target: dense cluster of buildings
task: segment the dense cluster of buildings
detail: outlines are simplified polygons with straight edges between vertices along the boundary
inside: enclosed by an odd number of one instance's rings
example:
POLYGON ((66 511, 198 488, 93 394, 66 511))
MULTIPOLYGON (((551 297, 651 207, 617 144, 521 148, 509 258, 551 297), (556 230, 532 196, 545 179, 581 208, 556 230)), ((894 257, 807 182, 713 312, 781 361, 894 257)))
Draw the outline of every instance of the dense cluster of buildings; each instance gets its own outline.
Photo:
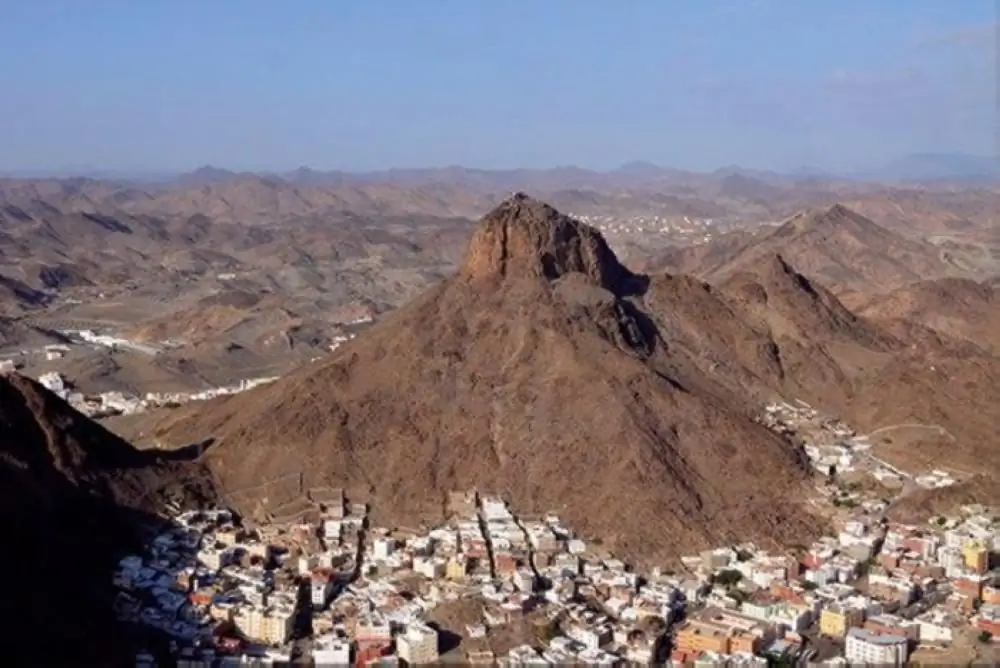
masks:
POLYGON ((684 560, 687 567, 700 574, 706 588, 698 597, 707 607, 694 613, 677 629, 673 659, 679 663, 702 662, 698 665, 756 665, 750 655, 771 660, 810 658, 821 637, 841 653, 823 659, 826 665, 905 665, 911 651, 919 647, 940 648, 952 644, 958 634, 991 634, 1000 631, 994 620, 999 607, 992 603, 1000 597, 1000 574, 990 572, 994 556, 1000 548, 1000 533, 993 517, 980 508, 967 508, 962 518, 941 518, 926 527, 898 526, 860 513, 840 523, 838 536, 823 538, 802 550, 775 557, 749 547, 717 549, 684 560))
MULTIPOLYGON (((121 615, 167 635, 180 666, 272 664, 310 655, 316 665, 432 664, 445 657, 465 663, 515 665, 650 663, 726 667, 786 664, 905 666, 915 651, 944 651, 961 641, 985 647, 1000 630, 1000 570, 993 571, 1000 546, 1000 521, 984 507, 965 507, 958 516, 938 517, 919 527, 888 522, 884 500, 853 491, 850 504, 834 503, 831 535, 775 553, 750 543, 713 549, 682 558, 676 572, 656 568, 642 573, 574 533, 557 515, 516 516, 501 497, 458 491, 447 498, 448 521, 438 526, 387 530, 369 526, 366 504, 349 503, 340 490, 333 490, 304 515, 282 525, 249 528, 224 510, 183 513, 152 541, 147 555, 124 558, 114 580, 121 590, 116 607, 121 615)), ((785 405, 768 410, 764 418, 776 430, 789 429, 787 413, 810 414, 812 409, 785 405)), ((837 421, 820 420, 820 428, 838 441, 864 441, 837 421)), ((834 487, 835 470, 817 488, 834 487)))
POLYGON ((310 645, 315 665, 423 664, 438 661, 441 644, 438 627, 430 621, 434 610, 462 600, 476 600, 480 614, 455 632, 463 637, 460 659, 471 663, 539 664, 671 661, 674 665, 765 666, 777 660, 821 659, 824 665, 871 664, 904 665, 915 647, 948 647, 960 633, 990 635, 1000 632, 1000 577, 990 571, 1000 540, 993 517, 970 507, 962 517, 939 520, 924 527, 896 526, 861 515, 843 522, 836 536, 823 538, 797 552, 771 554, 751 544, 716 549, 683 559, 684 574, 636 573, 620 560, 595 550, 552 516, 519 520, 500 499, 458 493, 452 497, 453 521, 424 532, 366 530, 363 504, 327 503, 321 519, 280 529, 239 527, 227 511, 186 512, 152 541, 148 555, 125 557, 114 579, 121 592, 116 607, 124 617, 162 631, 175 640, 180 666, 239 665, 237 661, 283 662, 295 654, 295 638, 311 634, 310 645), (496 631, 528 621, 530 634, 504 644, 494 641, 496 631), (815 657, 819 638, 832 642, 836 656, 815 657), (303 611, 311 618, 307 632, 296 628, 303 611))
POLYGON ((797 550, 773 554, 749 544, 720 548, 684 558, 681 575, 654 569, 642 575, 574 535, 556 515, 518 519, 499 498, 460 493, 448 500, 454 516, 447 524, 423 531, 366 529, 365 506, 336 500, 324 504, 321 517, 280 529, 243 527, 226 511, 188 512, 152 541, 148 555, 125 557, 114 579, 121 591, 116 607, 121 615, 170 635, 182 667, 290 661, 300 646, 320 665, 426 664, 439 660, 443 644, 434 612, 463 601, 475 601, 478 614, 451 631, 462 637, 457 659, 463 662, 542 665, 669 661, 673 665, 724 666, 766 666, 778 661, 808 660, 824 665, 904 665, 917 647, 948 647, 959 634, 987 636, 1000 632, 1000 576, 990 571, 1000 540, 994 519, 980 508, 967 508, 961 517, 939 518, 926 526, 896 526, 859 511, 838 525, 838 533, 797 550), (522 634, 499 639, 504 629, 519 627, 522 634))

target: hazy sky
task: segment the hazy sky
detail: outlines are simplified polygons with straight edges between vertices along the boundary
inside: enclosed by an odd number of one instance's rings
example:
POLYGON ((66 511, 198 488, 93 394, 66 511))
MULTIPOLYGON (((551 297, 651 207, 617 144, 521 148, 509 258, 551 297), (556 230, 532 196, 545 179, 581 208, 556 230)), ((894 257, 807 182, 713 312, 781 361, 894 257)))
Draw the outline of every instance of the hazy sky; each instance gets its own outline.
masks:
POLYGON ((964 152, 987 155, 997 151, 997 0, 0 0, 0 170, 40 170, 82 166, 115 170, 183 170, 206 164, 238 169, 336 168, 353 169, 459 164, 482 167, 577 165, 604 169, 635 159, 688 169, 711 169, 728 164, 785 170, 805 164, 831 169, 865 168, 913 152, 964 152))

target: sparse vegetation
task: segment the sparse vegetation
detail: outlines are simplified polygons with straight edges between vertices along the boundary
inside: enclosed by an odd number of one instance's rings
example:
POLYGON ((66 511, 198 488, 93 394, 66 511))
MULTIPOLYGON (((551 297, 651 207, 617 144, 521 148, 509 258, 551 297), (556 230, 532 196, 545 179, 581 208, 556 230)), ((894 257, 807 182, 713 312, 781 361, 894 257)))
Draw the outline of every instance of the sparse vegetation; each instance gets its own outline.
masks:
POLYGON ((745 591, 737 588, 734 588, 727 591, 728 595, 732 598, 739 604, 746 602, 749 598, 749 594, 745 591))

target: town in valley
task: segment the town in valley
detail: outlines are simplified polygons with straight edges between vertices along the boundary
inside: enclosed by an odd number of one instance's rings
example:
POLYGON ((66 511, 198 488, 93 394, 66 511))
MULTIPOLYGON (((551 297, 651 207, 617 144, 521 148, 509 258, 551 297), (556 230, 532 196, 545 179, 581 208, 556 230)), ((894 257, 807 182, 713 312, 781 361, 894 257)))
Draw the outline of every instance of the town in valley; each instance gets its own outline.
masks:
POLYGON ((815 506, 829 510, 830 533, 810 544, 767 549, 752 543, 718 546, 651 569, 636 567, 603 548, 599 537, 578 536, 556 513, 530 517, 489 492, 457 491, 448 496, 448 521, 415 529, 372 527, 368 504, 347 498, 340 488, 311 492, 309 507, 295 516, 256 525, 225 509, 179 510, 151 536, 146 553, 123 556, 115 573, 116 613, 149 642, 137 656, 137 666, 175 664, 182 668, 299 663, 326 666, 422 665, 426 664, 541 665, 848 666, 993 661, 992 637, 1000 633, 1000 575, 994 569, 1000 545, 1000 517, 992 509, 973 505, 913 526, 888 520, 887 508, 911 490, 954 485, 957 474, 935 470, 914 477, 873 456, 871 439, 799 401, 766 405, 760 420, 770 428, 799 439, 816 471, 815 506))

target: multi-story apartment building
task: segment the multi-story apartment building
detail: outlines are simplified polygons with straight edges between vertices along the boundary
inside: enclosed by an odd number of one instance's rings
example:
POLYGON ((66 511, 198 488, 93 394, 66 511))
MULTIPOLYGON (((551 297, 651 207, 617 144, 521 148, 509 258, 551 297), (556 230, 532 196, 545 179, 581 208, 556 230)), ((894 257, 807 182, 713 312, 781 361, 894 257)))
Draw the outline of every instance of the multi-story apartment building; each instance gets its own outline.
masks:
POLYGON ((845 651, 845 658, 852 664, 884 666, 905 666, 908 657, 909 641, 906 637, 888 635, 877 635, 864 629, 853 628, 849 630, 846 638, 845 651))
POLYGON ((233 620, 240 632, 248 637, 272 644, 285 644, 292 635, 294 619, 293 611, 289 608, 276 606, 263 610, 256 608, 244 608, 235 615, 233 620))
POLYGON ((820 614, 820 631, 822 635, 833 637, 844 637, 851 628, 859 627, 864 623, 865 611, 860 608, 833 603, 825 607, 820 614))
POLYGON ((744 652, 754 653, 759 651, 773 639, 773 631, 769 625, 759 620, 718 608, 709 608, 698 615, 688 619, 678 631, 675 642, 675 648, 686 654, 707 651, 725 654, 744 652))

